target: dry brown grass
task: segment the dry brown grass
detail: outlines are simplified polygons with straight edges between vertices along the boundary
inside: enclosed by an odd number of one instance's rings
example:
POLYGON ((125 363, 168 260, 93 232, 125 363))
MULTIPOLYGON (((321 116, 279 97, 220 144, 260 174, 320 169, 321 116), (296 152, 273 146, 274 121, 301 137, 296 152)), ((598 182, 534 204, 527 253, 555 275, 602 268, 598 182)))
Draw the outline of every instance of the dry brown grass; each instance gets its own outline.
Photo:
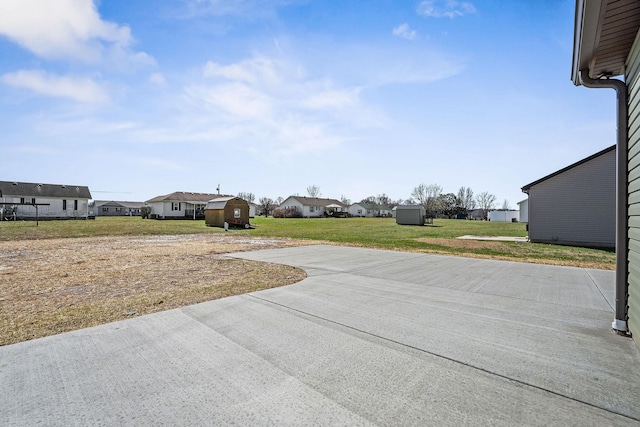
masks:
POLYGON ((223 254, 240 251, 301 245, 310 243, 284 239, 258 239, 219 234, 211 235, 154 236, 150 237, 108 237, 0 242, 0 345, 4 345, 178 307, 243 293, 295 283, 307 277, 302 270, 286 266, 227 258, 223 254))

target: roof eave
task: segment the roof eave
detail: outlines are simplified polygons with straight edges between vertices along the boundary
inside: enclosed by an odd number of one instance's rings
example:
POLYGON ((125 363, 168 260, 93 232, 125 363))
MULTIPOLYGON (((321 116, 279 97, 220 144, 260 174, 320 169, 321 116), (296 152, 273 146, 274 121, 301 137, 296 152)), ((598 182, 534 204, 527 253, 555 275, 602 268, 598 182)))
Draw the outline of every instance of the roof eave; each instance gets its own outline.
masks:
MULTIPOLYGON (((574 45, 571 76, 573 83, 577 86, 581 86, 580 73, 581 70, 589 70, 597 45, 597 40, 599 29, 601 25, 601 18, 602 0, 576 0, 576 4, 574 30, 574 45)), ((595 79, 598 76, 590 76, 595 79)))

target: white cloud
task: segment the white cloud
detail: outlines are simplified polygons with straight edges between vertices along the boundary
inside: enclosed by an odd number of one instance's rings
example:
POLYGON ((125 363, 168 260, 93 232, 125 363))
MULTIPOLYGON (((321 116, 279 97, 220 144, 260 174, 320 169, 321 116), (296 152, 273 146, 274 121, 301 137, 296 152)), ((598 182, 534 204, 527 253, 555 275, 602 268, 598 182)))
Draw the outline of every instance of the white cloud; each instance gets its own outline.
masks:
POLYGON ((189 9, 192 14, 208 14, 218 16, 236 16, 248 19, 257 18, 263 18, 273 16, 275 10, 280 7, 295 3, 297 0, 191 0, 188 5, 189 9))
POLYGON ((392 30, 392 34, 395 36, 407 39, 408 40, 414 40, 416 37, 416 31, 411 29, 409 25, 407 23, 403 23, 392 30))
POLYGON ((49 59, 70 59, 88 62, 97 62, 103 60, 116 61, 136 66, 155 61, 146 54, 132 51, 130 46, 134 41, 129 27, 102 20, 97 10, 96 4, 91 0, 0 0, 0 33, 38 56, 49 59))
POLYGON ((89 78, 81 77, 55 76, 39 70, 21 70, 14 72, 5 74, 0 76, 0 80, 7 85, 29 89, 33 91, 47 96, 69 98, 78 101, 88 103, 105 103, 109 101, 109 97, 106 91, 98 84, 89 78))
POLYGON ((469 2, 453 0, 423 0, 417 8, 417 12, 422 15, 430 17, 446 17, 453 18, 477 12, 473 4, 469 2))
POLYGON ((166 85, 166 81, 162 73, 156 72, 157 73, 152 73, 149 77, 149 81, 159 86, 163 86, 166 85))

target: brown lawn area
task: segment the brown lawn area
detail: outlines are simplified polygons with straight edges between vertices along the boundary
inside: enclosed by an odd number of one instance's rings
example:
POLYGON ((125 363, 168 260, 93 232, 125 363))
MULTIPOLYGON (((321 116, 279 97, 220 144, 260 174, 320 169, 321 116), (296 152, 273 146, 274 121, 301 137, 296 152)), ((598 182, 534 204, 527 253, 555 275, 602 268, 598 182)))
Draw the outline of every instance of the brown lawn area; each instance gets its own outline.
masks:
POLYGON ((303 271, 292 267, 228 258, 223 254, 241 251, 303 245, 311 243, 296 240, 255 238, 222 234, 201 235, 105 237, 37 240, 0 241, 0 346, 73 330, 238 294, 295 283, 307 277, 303 271))

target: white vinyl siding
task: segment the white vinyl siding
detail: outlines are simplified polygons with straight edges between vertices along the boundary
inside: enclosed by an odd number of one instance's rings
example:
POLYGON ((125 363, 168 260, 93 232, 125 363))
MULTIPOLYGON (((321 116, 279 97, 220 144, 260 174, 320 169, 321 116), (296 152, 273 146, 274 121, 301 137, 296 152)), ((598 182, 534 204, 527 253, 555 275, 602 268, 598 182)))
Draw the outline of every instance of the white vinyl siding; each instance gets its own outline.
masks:
POLYGON ((629 265, 628 288, 628 326, 636 341, 639 342, 640 332, 640 71, 640 38, 638 34, 628 58, 625 79, 628 86, 629 100, 629 119, 628 128, 629 132, 628 153, 628 180, 627 184, 628 198, 629 244, 628 261, 629 265))

